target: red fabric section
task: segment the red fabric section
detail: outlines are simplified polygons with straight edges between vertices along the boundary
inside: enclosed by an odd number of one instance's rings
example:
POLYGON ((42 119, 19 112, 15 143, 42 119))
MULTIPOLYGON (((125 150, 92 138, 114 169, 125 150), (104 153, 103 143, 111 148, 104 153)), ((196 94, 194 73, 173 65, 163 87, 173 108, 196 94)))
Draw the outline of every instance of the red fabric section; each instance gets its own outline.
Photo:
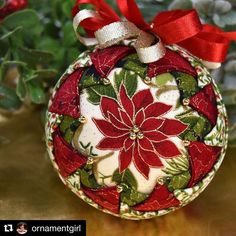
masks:
POLYGON ((96 203, 105 209, 106 209, 116 214, 119 214, 119 210, 120 198, 119 194, 117 191, 116 187, 110 187, 98 189, 91 189, 84 187, 82 187, 84 193, 91 199, 96 203))
POLYGON ((212 124, 213 125, 215 126, 217 121, 218 113, 216 101, 216 96, 214 92, 213 85, 211 84, 207 85, 201 90, 201 91, 194 95, 190 98, 190 106, 192 107, 200 113, 207 117, 212 124))
MULTIPOLYGON (((144 178, 148 179, 149 177, 150 168, 149 167, 147 163, 143 160, 141 155, 140 155, 139 151, 139 147, 136 143, 134 150, 133 158, 134 164, 138 171, 142 174, 144 178)), ((142 157, 144 158, 146 157, 144 156, 142 157)), ((155 157, 158 158, 158 156, 155 157)))
POLYGON ((168 190, 168 189, 165 185, 161 185, 157 184, 154 189, 152 193, 150 195, 144 202, 133 207, 134 210, 146 212, 151 211, 156 211, 172 207, 178 207, 180 204, 179 200, 175 198, 174 194, 168 190))
POLYGON ((65 141, 61 136, 59 131, 56 131, 53 137, 53 142, 54 148, 53 153, 54 151, 55 160, 59 168, 60 173, 63 177, 67 177, 70 175, 82 166, 86 164, 87 158, 85 157, 76 150, 65 141))
POLYGON ((167 49, 165 56, 161 59, 155 62, 149 64, 148 67, 147 75, 151 78, 163 73, 165 73, 173 71, 180 71, 191 75, 195 77, 197 77, 197 73, 193 67, 191 66, 189 62, 177 53, 167 49))
POLYGON ((118 61, 127 55, 133 52, 134 50, 133 48, 125 46, 113 46, 105 49, 99 50, 98 50, 95 52, 90 54, 91 59, 97 71, 101 76, 103 78, 105 78, 110 72, 114 67, 118 61))
POLYGON ((49 111, 61 115, 65 115, 70 116, 74 118, 79 118, 80 116, 80 99, 78 85, 79 81, 82 77, 83 71, 84 70, 81 69, 77 70, 73 73, 67 76, 64 81, 60 87, 57 91, 54 97, 53 97, 51 106, 49 107, 49 111))
POLYGON ((217 147, 209 146, 201 142, 191 142, 190 147, 189 145, 188 151, 190 156, 191 174, 191 178, 189 184, 188 182, 188 187, 191 187, 198 183, 207 173, 211 171, 216 161, 219 156, 222 149, 221 147, 217 147))
POLYGON ((142 90, 137 93, 133 96, 132 100, 134 104, 136 113, 138 113, 136 112, 143 108, 145 109, 148 105, 152 104, 154 100, 152 95, 150 89, 144 89, 146 90, 142 90))
POLYGON ((180 155, 181 153, 177 147, 174 143, 174 142, 167 140, 165 140, 160 142, 154 143, 153 144, 157 153, 159 153, 160 156, 165 159, 169 159, 180 155))
MULTIPOLYGON (((121 173, 128 168, 132 160, 133 154, 133 147, 132 149, 131 147, 127 150, 124 149, 120 151, 119 156, 119 172, 121 173)), ((133 145, 133 142, 132 143, 133 145)))
POLYGON ((184 132, 188 127, 189 126, 185 124, 178 120, 170 119, 165 119, 165 120, 160 129, 158 130, 160 131, 167 135, 172 136, 170 135, 176 136, 184 132))

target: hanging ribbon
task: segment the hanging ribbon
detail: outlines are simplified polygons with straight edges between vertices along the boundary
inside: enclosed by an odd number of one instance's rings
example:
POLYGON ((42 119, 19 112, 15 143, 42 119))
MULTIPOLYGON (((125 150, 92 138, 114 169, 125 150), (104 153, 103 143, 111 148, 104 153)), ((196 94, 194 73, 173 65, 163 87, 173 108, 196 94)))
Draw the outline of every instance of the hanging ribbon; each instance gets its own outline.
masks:
POLYGON ((78 36, 81 42, 86 45, 94 45, 98 44, 101 48, 107 47, 116 44, 121 41, 127 39, 136 39, 134 45, 140 58, 141 62, 148 63, 156 61, 165 56, 165 48, 163 45, 177 44, 186 49, 194 55, 200 58, 210 68, 215 68, 220 66, 221 62, 225 61, 228 49, 231 41, 236 39, 236 32, 225 32, 214 26, 202 24, 197 13, 194 9, 190 10, 176 10, 163 12, 157 15, 150 25, 146 23, 135 1, 133 0, 117 0, 118 7, 127 21, 120 18, 111 7, 102 0, 77 0, 75 6, 72 11, 74 18, 74 27, 77 32, 78 26, 82 26, 88 33, 93 35, 92 39, 78 36), (85 3, 94 5, 95 11, 79 9, 80 5, 85 3))

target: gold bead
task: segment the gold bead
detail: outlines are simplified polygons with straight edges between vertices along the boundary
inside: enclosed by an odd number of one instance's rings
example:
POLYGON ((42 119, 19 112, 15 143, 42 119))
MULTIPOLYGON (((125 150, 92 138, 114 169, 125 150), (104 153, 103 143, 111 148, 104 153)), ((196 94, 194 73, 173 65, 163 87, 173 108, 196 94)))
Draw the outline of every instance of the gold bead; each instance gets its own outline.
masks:
POLYGON ((157 183, 160 185, 164 185, 165 183, 165 178, 163 177, 158 177, 157 179, 157 183))
POLYGON ((90 165, 94 163, 94 158, 89 156, 87 160, 87 164, 90 165))
POLYGON ((147 77, 144 79, 144 83, 148 84, 148 86, 151 82, 151 78, 147 77))
POLYGON ((135 140, 137 136, 136 135, 135 133, 131 132, 130 134, 130 138, 131 140, 135 140))
POLYGON ((138 133, 140 130, 135 124, 132 130, 134 133, 138 133))
POLYGON ((185 147, 188 147, 190 145, 190 141, 186 140, 184 140, 183 143, 185 147))
POLYGON ((117 187, 117 192, 120 193, 123 191, 123 187, 119 185, 117 187))
POLYGON ((83 124, 87 122, 86 118, 83 116, 82 115, 79 119, 79 122, 83 124))
POLYGON ((104 85, 110 85, 111 83, 109 79, 107 78, 102 78, 102 81, 104 85))
POLYGON ((143 133, 139 132, 137 135, 138 140, 139 139, 143 139, 144 137, 143 133))
POLYGON ((189 106, 190 102, 190 100, 186 98, 184 99, 183 100, 183 105, 185 106, 189 106))
POLYGON ((81 68, 80 64, 78 63, 74 65, 74 69, 76 70, 80 68, 81 68))

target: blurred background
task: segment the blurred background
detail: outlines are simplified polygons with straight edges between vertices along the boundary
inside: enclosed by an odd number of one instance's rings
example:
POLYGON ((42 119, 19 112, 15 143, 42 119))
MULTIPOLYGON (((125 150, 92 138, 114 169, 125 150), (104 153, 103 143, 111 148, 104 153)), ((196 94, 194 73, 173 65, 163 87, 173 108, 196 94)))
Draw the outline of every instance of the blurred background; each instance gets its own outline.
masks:
MULTIPOLYGON (((184 233, 188 235, 236 235, 235 217, 236 213, 234 182, 236 167, 234 160, 236 143, 236 43, 232 43, 226 61, 220 69, 212 71, 213 76, 217 82, 222 93, 229 117, 230 133, 230 149, 219 173, 207 191, 193 204, 168 216, 146 222, 140 224, 117 219, 111 216, 107 216, 88 206, 67 190, 65 190, 63 185, 52 169, 45 155, 45 146, 43 140, 43 123, 45 110, 53 87, 64 71, 85 48, 77 39, 74 33, 72 25, 71 9, 75 1, 71 0, 0 0, 0 219, 28 219, 87 219, 89 223, 89 235, 129 235, 135 230, 137 235, 180 235, 184 233), (127 227, 126 234, 120 230, 127 227)), ((147 21, 151 21, 158 12, 169 9, 183 9, 196 8, 203 22, 215 25, 226 31, 236 30, 236 0, 136 0, 147 21)), ((114 0, 107 0, 108 3, 117 9, 116 5, 114 0)))

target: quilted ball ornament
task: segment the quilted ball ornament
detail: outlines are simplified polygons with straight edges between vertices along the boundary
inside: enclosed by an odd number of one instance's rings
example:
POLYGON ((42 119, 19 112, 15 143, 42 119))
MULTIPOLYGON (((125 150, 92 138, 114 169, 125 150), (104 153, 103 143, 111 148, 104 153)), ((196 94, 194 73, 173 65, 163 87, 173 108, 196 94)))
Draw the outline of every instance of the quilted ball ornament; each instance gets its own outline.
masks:
POLYGON ((169 46, 165 56, 157 62, 146 64, 140 62, 136 53, 132 47, 119 45, 87 52, 80 55, 76 61, 70 66, 61 78, 55 88, 49 105, 46 128, 48 151, 53 164, 63 182, 78 196, 89 204, 107 213, 127 219, 145 219, 166 214, 183 206, 195 199, 205 188, 213 178, 223 159, 227 144, 227 128, 226 111, 217 87, 207 70, 200 61, 178 46, 169 46))

